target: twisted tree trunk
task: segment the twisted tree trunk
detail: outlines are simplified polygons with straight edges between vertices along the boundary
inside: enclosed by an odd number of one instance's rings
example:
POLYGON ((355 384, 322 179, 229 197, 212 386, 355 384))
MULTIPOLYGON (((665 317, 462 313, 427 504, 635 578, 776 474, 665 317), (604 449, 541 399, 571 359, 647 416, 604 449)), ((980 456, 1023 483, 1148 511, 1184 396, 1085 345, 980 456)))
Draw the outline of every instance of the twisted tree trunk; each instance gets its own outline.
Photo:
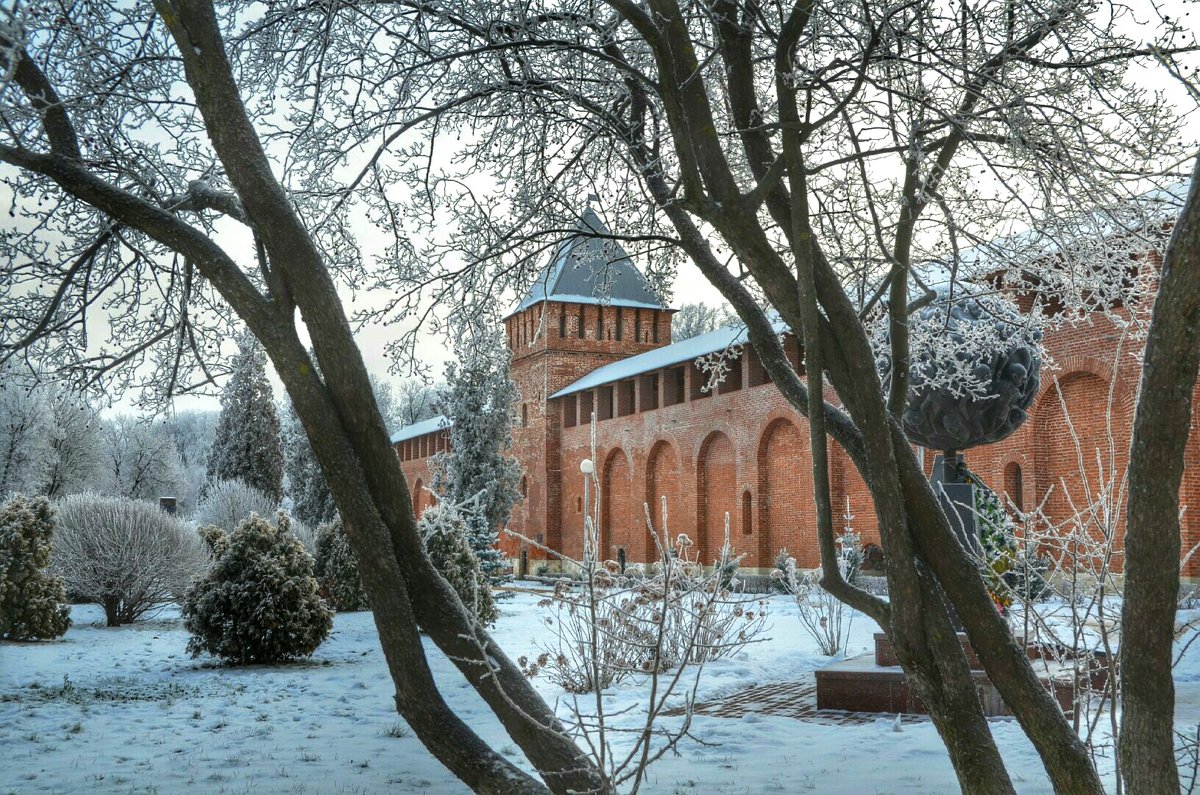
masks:
POLYGON ((1118 747, 1122 777, 1129 793, 1179 793, 1179 780, 1174 751, 1174 694, 1172 663, 1176 608, 1178 603, 1180 554, 1179 492, 1191 422, 1192 398, 1200 365, 1200 162, 1198 158, 1186 204, 1166 251, 1145 350, 1131 446, 1125 545, 1125 584, 1119 653, 1122 712, 1118 747))

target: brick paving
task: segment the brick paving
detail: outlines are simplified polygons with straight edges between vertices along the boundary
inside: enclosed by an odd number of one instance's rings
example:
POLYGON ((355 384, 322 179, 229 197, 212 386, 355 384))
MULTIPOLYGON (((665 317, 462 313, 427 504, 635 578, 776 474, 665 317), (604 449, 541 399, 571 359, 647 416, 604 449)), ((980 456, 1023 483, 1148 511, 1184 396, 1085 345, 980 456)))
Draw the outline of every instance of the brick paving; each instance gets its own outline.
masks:
MULTIPOLYGON (((694 714, 715 717, 739 719, 749 714, 768 716, 779 716, 831 725, 862 725, 875 722, 885 715, 870 713, 855 713, 832 710, 818 710, 816 706, 816 679, 810 675, 798 681, 753 686, 710 701, 697 703, 694 707, 694 714)), ((929 717, 920 715, 903 715, 901 720, 904 725, 927 721, 929 717)), ((682 707, 665 712, 667 716, 684 714, 682 707)))

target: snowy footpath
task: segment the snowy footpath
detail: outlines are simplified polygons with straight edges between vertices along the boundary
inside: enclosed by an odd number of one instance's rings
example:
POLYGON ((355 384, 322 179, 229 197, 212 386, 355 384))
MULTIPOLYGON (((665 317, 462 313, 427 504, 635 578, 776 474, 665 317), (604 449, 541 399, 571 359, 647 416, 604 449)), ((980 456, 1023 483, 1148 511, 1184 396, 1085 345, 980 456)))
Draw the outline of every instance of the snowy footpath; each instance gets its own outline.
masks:
MULTIPOLYGON (((331 637, 309 661, 298 665, 224 668, 207 658, 191 659, 185 652, 187 636, 175 614, 116 630, 105 628, 97 608, 74 607, 72 628, 62 640, 44 643, 0 643, 0 793, 453 793, 466 792, 423 748, 394 710, 391 686, 369 613, 338 614, 331 637)), ((697 716, 691 731, 701 742, 690 740, 651 768, 645 792, 690 795, 721 793, 951 793, 959 791, 945 752, 930 722, 906 724, 896 733, 891 716, 852 726, 750 714, 740 719, 697 716)), ((698 698, 704 702, 754 685, 800 679, 828 661, 801 630, 789 599, 772 598, 769 640, 705 668, 698 698)), ((451 664, 430 644, 430 662, 450 704, 488 741, 525 767, 523 757, 451 664)), ((531 593, 505 601, 494 634, 511 656, 534 655, 541 611, 531 593)), ((1036 755, 1014 722, 1000 719, 991 725, 1020 792, 1050 792, 1036 755)), ((1179 720, 1200 720, 1200 648, 1193 648, 1179 671, 1179 720)), ((616 710, 640 702, 641 686, 629 682, 615 689, 608 700, 616 710)), ((855 622, 851 652, 867 651, 874 627, 863 619, 855 622)), ((569 715, 568 696, 545 681, 536 682, 542 693, 569 715)))

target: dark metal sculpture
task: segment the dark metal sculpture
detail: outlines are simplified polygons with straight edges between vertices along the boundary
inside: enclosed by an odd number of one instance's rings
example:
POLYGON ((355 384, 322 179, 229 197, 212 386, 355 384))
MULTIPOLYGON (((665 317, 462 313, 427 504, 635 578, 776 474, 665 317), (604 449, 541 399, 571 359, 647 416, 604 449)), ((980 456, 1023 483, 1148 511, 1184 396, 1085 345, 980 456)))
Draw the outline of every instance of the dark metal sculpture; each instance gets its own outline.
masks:
POLYGON ((910 324, 932 326, 932 334, 912 335, 922 343, 912 351, 908 403, 902 419, 907 436, 918 445, 938 450, 955 451, 999 441, 1014 433, 1026 419, 1028 409, 1037 395, 1040 383, 1041 331, 1029 325, 1011 302, 991 296, 950 298, 946 293, 939 293, 937 301, 913 314, 910 324), (939 371, 948 352, 956 358, 961 372, 969 374, 970 384, 949 384, 939 371), (972 324, 990 324, 987 335, 972 335, 972 324), (983 336, 991 341, 990 349, 981 349, 971 342, 983 336))
MULTIPOLYGON (((909 318, 912 343, 908 400, 901 422, 909 439, 921 446, 944 452, 935 458, 931 482, 952 527, 964 547, 979 553, 979 541, 974 506, 974 488, 967 476, 961 450, 999 441, 1014 433, 1024 421, 1040 386, 1041 332, 1026 321, 1012 303, 995 296, 950 295, 940 290, 935 301, 909 318)), ((878 364, 885 381, 890 380, 890 357, 884 351, 878 364)))

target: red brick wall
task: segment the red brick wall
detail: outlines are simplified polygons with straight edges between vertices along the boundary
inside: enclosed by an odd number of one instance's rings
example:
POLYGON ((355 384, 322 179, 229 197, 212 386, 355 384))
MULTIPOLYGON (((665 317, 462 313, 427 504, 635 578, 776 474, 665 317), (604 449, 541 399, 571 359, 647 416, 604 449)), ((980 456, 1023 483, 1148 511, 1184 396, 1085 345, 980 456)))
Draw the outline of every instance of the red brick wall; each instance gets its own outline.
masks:
MULTIPOLYGON (((1004 492, 1019 466, 1022 489, 1021 502, 1026 512, 1041 507, 1052 524, 1062 524, 1078 511, 1087 516, 1088 531, 1096 538, 1103 533, 1102 525, 1110 522, 1101 511, 1087 511, 1086 506, 1102 503, 1114 514, 1118 551, 1124 534, 1124 494, 1122 479, 1127 466, 1139 364, 1138 348, 1113 321, 1097 315, 1080 324, 1049 332, 1045 341, 1050 364, 1043 368, 1041 390, 1029 412, 1029 419, 1013 436, 996 444, 966 451, 967 464, 997 492, 1004 492)), ((1182 502, 1196 498, 1200 468, 1190 464, 1185 472, 1182 502)), ((1123 569, 1119 554, 1112 562, 1116 571, 1123 569)))
MULTIPOLYGON (((743 377, 743 388, 652 410, 596 423, 598 471, 615 455, 631 462, 629 502, 640 520, 648 503, 656 530, 662 532, 662 496, 667 498, 669 539, 685 533, 699 544, 703 561, 713 562, 724 539, 724 513, 730 512, 731 542, 736 553, 745 553, 744 567, 770 567, 778 550, 784 546, 805 565, 816 565, 817 551, 811 505, 811 471, 806 422, 789 405, 773 385, 745 386, 752 381, 743 377)), ((583 520, 579 509, 583 488, 578 462, 590 456, 590 429, 585 425, 562 429, 563 549, 570 557, 580 557, 583 520)), ((630 562, 653 559, 651 544, 633 537, 626 550, 630 562), (645 549, 649 557, 638 557, 639 548, 645 549)), ((835 482, 835 505, 841 506, 842 492, 835 482)), ((638 389, 647 388, 648 379, 638 379, 638 389)), ((578 400, 575 394, 553 402, 578 400)), ((660 378, 659 389, 666 389, 667 378, 660 378)), ((700 375, 689 367, 688 379, 700 375)), ((740 366, 748 366, 744 355, 740 366)))
MULTIPOLYGON (((742 356, 741 388, 726 387, 697 398, 700 372, 689 366, 683 404, 662 406, 672 381, 664 370, 657 382, 657 408, 597 422, 597 468, 602 488, 603 557, 612 558, 623 547, 630 562, 649 560, 656 555, 644 527, 644 503, 649 503, 655 528, 661 532, 661 497, 667 497, 670 538, 685 532, 701 545, 702 558, 711 563, 723 538, 725 511, 729 511, 734 551, 747 554, 744 566, 770 567, 783 546, 805 567, 818 565, 807 426, 769 382, 760 386, 761 372, 742 356)), ((1042 390, 1022 428, 1005 442, 966 451, 967 464, 999 493, 1014 487, 1018 467, 1025 510, 1044 504, 1051 521, 1062 522, 1085 500, 1080 467, 1095 490, 1102 470, 1108 479, 1126 467, 1139 362, 1135 347, 1124 339, 1119 325, 1098 317, 1048 333, 1046 343, 1051 362, 1042 372, 1042 390), (1069 405, 1070 424, 1065 419, 1054 384, 1058 383, 1069 405)), ((583 515, 580 461, 590 455, 588 417, 578 415, 574 427, 563 427, 563 406, 578 404, 579 394, 550 402, 548 396, 602 365, 654 348, 645 311, 637 340, 627 319, 622 341, 614 340, 613 307, 606 308, 604 337, 596 339, 597 307, 583 306, 584 338, 575 337, 580 306, 551 304, 531 308, 505 322, 516 348, 511 372, 525 406, 526 425, 514 429, 514 452, 527 474, 528 498, 513 512, 512 527, 576 558, 581 556, 583 515), (559 311, 566 311, 565 336, 559 337, 559 311)), ((878 528, 872 501, 863 481, 844 452, 832 444, 830 470, 836 528, 848 509, 865 543, 878 542, 878 528)), ((1185 552, 1200 541, 1200 440, 1195 433, 1189 443, 1181 500, 1184 505, 1183 538, 1185 552)), ((423 459, 403 462, 410 484, 429 475, 423 459)), ((647 394, 653 379, 636 379, 635 407, 653 405, 647 394)), ((660 346, 669 343, 669 313, 659 312, 660 346)), ((1200 576, 1199 554, 1186 566, 1185 575, 1200 576)), ((521 545, 509 538, 501 545, 514 558, 521 545)), ((930 471, 935 451, 925 451, 925 468, 930 471)))
POLYGON ((737 456, 730 438, 719 429, 706 436, 699 452, 696 477, 697 511, 696 531, 693 537, 701 560, 705 562, 717 559, 724 542, 726 517, 729 518, 731 542, 737 544, 736 531, 741 522, 738 507, 739 484, 737 466, 737 456))
POLYGON ((802 567, 812 568, 819 566, 815 514, 811 507, 813 503, 813 480, 811 474, 811 458, 807 424, 786 418, 779 418, 772 421, 765 431, 758 450, 760 535, 755 562, 747 561, 749 565, 770 566, 781 549, 786 548, 802 567))
POLYGON ((1200 549, 1196 549, 1200 544, 1200 433, 1196 429, 1196 425, 1200 420, 1197 410, 1200 405, 1200 383, 1193 395, 1193 404, 1192 427, 1185 455, 1185 468, 1180 497, 1181 504, 1188 506, 1183 515, 1182 522, 1182 553, 1185 557, 1196 548, 1185 568, 1185 574, 1195 577, 1200 577, 1200 549))
POLYGON ((619 549, 624 549, 629 559, 636 561, 644 560, 646 555, 645 532, 638 533, 638 523, 631 492, 631 476, 629 464, 624 451, 615 448, 609 454, 603 468, 601 495, 601 533, 598 553, 601 559, 617 559, 619 549))
MULTIPOLYGON (((572 516, 581 517, 574 504, 564 500, 560 487, 562 476, 560 453, 563 418, 558 402, 550 403, 548 396, 602 366, 670 343, 670 311, 608 307, 550 302, 533 306, 505 320, 513 356, 510 373, 520 395, 513 435, 513 453, 520 462, 528 484, 527 497, 515 508, 509 524, 511 530, 555 549, 562 548, 562 533, 572 516), (618 312, 621 323, 621 340, 616 340, 618 312), (582 321, 583 337, 577 334, 582 321)), ((511 557, 517 557, 525 542, 504 535, 499 546, 511 557)), ((541 559, 548 556, 535 547, 527 550, 530 559, 541 559)), ((614 526, 614 531, 629 524, 628 517, 614 526)))
MULTIPOLYGON (((437 502, 429 488, 431 474, 429 465, 433 452, 423 457, 415 456, 407 460, 401 455, 401 469, 405 476, 416 515, 419 519, 424 510, 437 502)), ((441 438, 427 441, 426 449, 436 451, 448 448, 448 433, 443 431, 436 435, 441 438)), ((394 445, 400 455, 404 443, 394 445)), ((420 450, 419 443, 411 446, 416 450, 420 450)))
MULTIPOLYGON (((664 439, 656 442, 651 450, 647 460, 644 500, 649 509, 650 519, 659 542, 664 548, 671 548, 674 539, 663 537, 664 518, 663 513, 665 507, 666 514, 665 521, 668 528, 682 518, 682 504, 679 456, 675 445, 670 441, 664 439)), ((654 559, 659 553, 658 544, 648 544, 649 559, 654 559)))

